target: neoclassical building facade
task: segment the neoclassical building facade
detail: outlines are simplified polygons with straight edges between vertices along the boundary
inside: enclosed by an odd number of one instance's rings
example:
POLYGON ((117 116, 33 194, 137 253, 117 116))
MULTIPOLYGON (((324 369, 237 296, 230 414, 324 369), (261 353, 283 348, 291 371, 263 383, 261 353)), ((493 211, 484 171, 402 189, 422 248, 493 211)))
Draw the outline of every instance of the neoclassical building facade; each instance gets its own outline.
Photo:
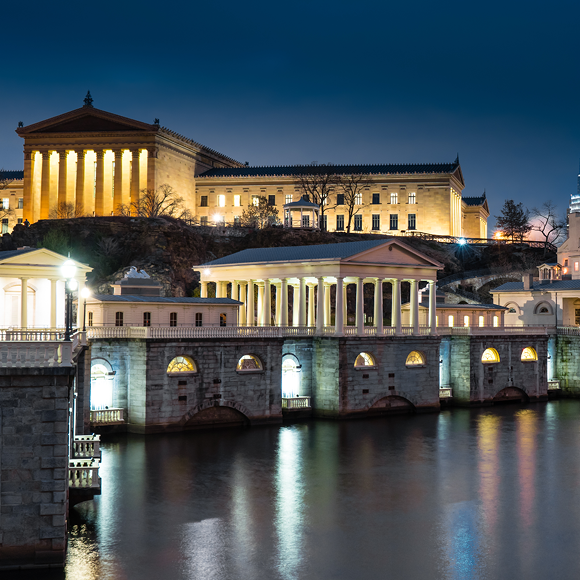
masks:
MULTIPOLYGON (((120 206, 136 201, 142 190, 169 184, 184 199, 188 209, 202 224, 237 223, 244 209, 262 196, 277 208, 281 220, 284 205, 301 200, 300 176, 312 171, 312 166, 250 167, 160 126, 157 119, 152 125, 94 108, 89 94, 83 107, 31 125, 18 127, 17 132, 24 140, 24 161, 22 218, 31 222, 48 218, 64 203, 74 206, 76 215, 115 215, 120 206)), ((333 166, 329 170, 338 175, 366 175, 368 183, 358 197, 356 212, 351 224, 351 231, 372 232, 394 235, 412 231, 442 235, 486 238, 489 211, 485 197, 462 197, 465 181, 457 158, 453 163, 431 164, 333 166)), ((323 212, 323 227, 331 231, 347 230, 348 213, 338 190, 332 193, 323 212)))

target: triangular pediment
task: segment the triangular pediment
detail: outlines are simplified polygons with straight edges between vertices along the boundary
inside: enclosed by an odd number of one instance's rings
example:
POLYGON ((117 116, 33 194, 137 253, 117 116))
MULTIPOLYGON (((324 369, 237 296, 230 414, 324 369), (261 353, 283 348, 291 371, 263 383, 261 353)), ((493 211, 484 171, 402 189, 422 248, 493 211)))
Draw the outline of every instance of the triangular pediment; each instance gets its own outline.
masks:
MULTIPOLYGON (((0 252, 0 267, 5 266, 17 265, 22 266, 48 266, 61 267, 69 258, 45 248, 39 248, 24 252, 14 251, 0 252)), ((92 271, 91 267, 83 263, 72 260, 79 271, 88 272, 92 271)))
POLYGON ((460 165, 458 165, 456 169, 453 173, 453 175, 456 179, 461 185, 462 189, 465 188, 465 184, 464 179, 460 165))
POLYGON ((155 132, 159 130, 159 125, 152 125, 86 106, 79 109, 18 129, 17 133, 22 136, 49 133, 60 133, 113 132, 155 132))
POLYGON ((442 264, 424 254, 397 240, 390 240, 385 243, 352 256, 345 260, 346 262, 361 263, 394 264, 402 264, 414 266, 421 266, 443 268, 442 264))

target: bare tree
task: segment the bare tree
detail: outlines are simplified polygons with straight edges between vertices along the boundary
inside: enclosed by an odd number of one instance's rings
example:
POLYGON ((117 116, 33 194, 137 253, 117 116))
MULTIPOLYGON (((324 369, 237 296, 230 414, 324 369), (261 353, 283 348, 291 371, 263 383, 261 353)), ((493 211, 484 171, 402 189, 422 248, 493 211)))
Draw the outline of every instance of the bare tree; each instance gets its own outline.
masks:
POLYGON ((49 219, 70 219, 78 217, 83 217, 83 215, 77 213, 77 209, 74 203, 70 202, 60 202, 57 206, 52 208, 49 213, 49 219))
POLYGON ((190 219, 190 212, 186 209, 183 198, 169 185, 162 185, 156 190, 144 189, 140 191, 139 199, 127 205, 120 204, 117 208, 117 214, 126 216, 153 217, 157 217, 166 216, 181 219, 190 219))
POLYGON ((346 208, 348 218, 346 230, 349 234, 353 217, 364 207, 363 200, 363 193, 366 188, 370 186, 372 182, 368 175, 361 174, 355 175, 348 175, 340 176, 337 190, 341 192, 344 196, 344 204, 346 208))
POLYGON ((531 209, 532 225, 532 230, 540 233, 543 237, 545 242, 556 243, 563 237, 566 229, 566 220, 560 216, 556 205, 551 201, 546 201, 539 208, 535 207, 531 209))
POLYGON ((278 210, 273 206, 268 204, 268 199, 264 196, 259 196, 256 204, 250 204, 247 208, 243 210, 241 218, 241 225, 245 227, 263 228, 278 222, 278 210))
POLYGON ((308 172, 298 176, 298 180, 303 195, 310 201, 320 206, 320 220, 322 225, 325 208, 328 204, 330 195, 334 190, 340 181, 340 177, 333 170, 334 166, 331 164, 318 164, 314 162, 308 166, 308 172))

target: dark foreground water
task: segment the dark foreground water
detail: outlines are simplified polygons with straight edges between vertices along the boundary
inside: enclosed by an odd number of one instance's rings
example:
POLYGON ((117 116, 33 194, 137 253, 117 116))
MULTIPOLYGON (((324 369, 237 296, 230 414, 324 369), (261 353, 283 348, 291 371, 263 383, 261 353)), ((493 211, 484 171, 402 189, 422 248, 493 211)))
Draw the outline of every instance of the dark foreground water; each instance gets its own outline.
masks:
POLYGON ((345 422, 312 422, 290 426, 141 437, 121 437, 104 444, 101 472, 103 492, 98 500, 80 505, 71 531, 66 578, 71 580, 116 579, 249 579, 521 579, 580 579, 580 401, 560 401, 523 407, 509 406, 478 410, 454 410, 426 416, 404 416, 345 422))

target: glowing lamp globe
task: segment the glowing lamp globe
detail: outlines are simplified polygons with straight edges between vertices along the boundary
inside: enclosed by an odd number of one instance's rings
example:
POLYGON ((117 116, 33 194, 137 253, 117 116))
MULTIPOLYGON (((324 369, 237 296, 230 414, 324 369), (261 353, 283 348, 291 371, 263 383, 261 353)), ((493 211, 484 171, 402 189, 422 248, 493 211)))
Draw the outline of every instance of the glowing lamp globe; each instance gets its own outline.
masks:
POLYGON ((68 280, 74 277, 76 273, 77 268, 73 261, 68 258, 63 264, 61 268, 61 272, 64 278, 68 280))
POLYGON ((91 293, 90 289, 85 286, 81 291, 81 296, 86 300, 89 296, 90 298, 91 293))

